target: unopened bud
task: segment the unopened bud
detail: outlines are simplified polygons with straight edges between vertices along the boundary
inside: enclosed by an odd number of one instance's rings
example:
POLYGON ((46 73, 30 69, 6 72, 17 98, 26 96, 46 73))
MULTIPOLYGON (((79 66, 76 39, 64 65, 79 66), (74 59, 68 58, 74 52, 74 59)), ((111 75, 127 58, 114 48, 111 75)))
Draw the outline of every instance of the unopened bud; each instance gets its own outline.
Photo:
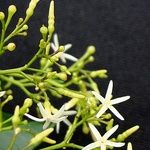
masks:
POLYGON ((7 46, 7 50, 12 51, 14 51, 16 47, 15 43, 9 43, 7 46))
POLYGON ((22 30, 27 30, 28 29, 28 25, 26 23, 24 26, 23 24, 22 30))
POLYGON ((106 131, 110 130, 113 126, 114 120, 115 119, 111 119, 108 123, 106 127, 106 131))
POLYGON ((15 108, 14 114, 12 118, 12 123, 14 127, 17 127, 19 124, 21 120, 20 121, 19 112, 19 108, 18 104, 15 108))
POLYGON ((87 49, 87 53, 90 55, 94 53, 95 53, 95 47, 93 46, 89 46, 87 49))
POLYGON ((6 15, 2 12, 0 12, 0 21, 4 20, 5 16, 6 15))
POLYGON ((32 99, 28 98, 26 98, 24 102, 24 106, 27 107, 31 107, 33 102, 32 103, 32 99))
POLYGON ((79 100, 78 98, 72 98, 70 101, 65 104, 65 110, 68 110, 76 105, 79 100))
POLYGON ((56 74, 57 77, 62 80, 65 81, 67 80, 67 76, 66 73, 61 72, 61 73, 56 74))
POLYGON ((11 15, 9 16, 13 16, 17 10, 15 5, 10 5, 8 8, 8 16, 11 15))
POLYGON ((43 25, 40 29, 40 31, 42 35, 46 35, 48 31, 47 27, 43 25))

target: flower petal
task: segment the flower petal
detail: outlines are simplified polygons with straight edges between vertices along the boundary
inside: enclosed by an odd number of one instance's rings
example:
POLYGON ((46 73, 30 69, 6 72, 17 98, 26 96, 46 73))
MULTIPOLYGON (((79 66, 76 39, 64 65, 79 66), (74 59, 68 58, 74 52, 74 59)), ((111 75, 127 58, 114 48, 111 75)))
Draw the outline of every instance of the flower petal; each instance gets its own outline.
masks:
POLYGON ((125 143, 117 142, 108 141, 107 140, 106 145, 114 147, 121 147, 125 145, 125 143))
POLYGON ((37 103, 38 106, 41 114, 43 118, 47 118, 48 113, 47 112, 44 108, 41 102, 37 103))
POLYGON ((64 123, 69 126, 71 125, 71 123, 67 118, 63 120, 64 123))
POLYGON ((54 118, 58 118, 62 116, 63 116, 65 109, 65 105, 66 104, 62 105, 60 109, 53 115, 54 118))
POLYGON ((96 118, 98 118, 103 114, 105 113, 108 108, 107 106, 106 108, 105 104, 103 107, 102 105, 102 109, 101 107, 99 111, 96 115, 96 118))
POLYGON ((74 110, 70 111, 72 110, 68 111, 64 111, 63 115, 66 115, 67 116, 76 114, 76 111, 72 111, 74 110))
POLYGON ((67 59, 71 61, 76 62, 78 59, 75 57, 69 54, 65 53, 63 53, 63 56, 67 59))
POLYGON ((59 48, 59 47, 58 34, 56 32, 53 37, 53 42, 54 40, 55 47, 59 48))
POLYGON ((101 149, 99 150, 106 150, 106 145, 102 143, 101 145, 101 149))
POLYGON ((89 127, 92 135, 94 139, 94 141, 99 141, 101 139, 101 135, 94 125, 93 126, 90 122, 89 125, 89 127))
POLYGON ((46 120, 43 118, 38 118, 26 113, 24 115, 32 120, 39 122, 44 122, 46 120))
POLYGON ((105 101, 105 99, 98 93, 94 91, 92 91, 92 94, 102 103, 106 102, 105 101))
POLYGON ((59 121, 56 125, 56 132, 58 135, 60 128, 60 123, 59 121))
POLYGON ((50 121, 47 119, 44 124, 43 126, 43 130, 47 129, 50 124, 50 121))
POLYGON ((69 43, 64 46, 65 50, 64 49, 65 52, 73 46, 71 45, 73 44, 69 43))
POLYGON ((125 96, 117 98, 116 98, 112 100, 111 99, 111 104, 114 105, 125 101, 131 98, 129 97, 131 96, 125 96))
POLYGON ((108 99, 106 100, 111 99, 112 95, 113 86, 113 82, 114 81, 110 80, 107 90, 105 97, 105 99, 108 99))
POLYGON ((55 46, 54 43, 50 43, 52 44, 50 45, 54 52, 56 52, 58 49, 59 48, 55 46))
POLYGON ((112 106, 109 107, 109 108, 113 114, 121 120, 124 120, 124 117, 112 106))
POLYGON ((1 91, 0 93, 0 97, 1 97, 7 92, 5 91, 1 91))
POLYGON ((101 144, 98 140, 97 142, 94 142, 84 147, 82 150, 91 150, 95 148, 100 147, 100 143, 101 144))
POLYGON ((127 146, 127 150, 132 150, 132 144, 129 142, 127 146))
POLYGON ((119 125, 116 125, 104 134, 103 138, 107 139, 118 129, 119 125))

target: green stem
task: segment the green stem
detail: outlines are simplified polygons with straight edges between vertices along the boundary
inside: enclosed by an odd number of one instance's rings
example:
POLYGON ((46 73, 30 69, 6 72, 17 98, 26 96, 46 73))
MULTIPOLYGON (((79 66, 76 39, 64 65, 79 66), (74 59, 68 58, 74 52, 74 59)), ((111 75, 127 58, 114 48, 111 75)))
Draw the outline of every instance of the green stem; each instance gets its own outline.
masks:
POLYGON ((10 143, 7 149, 8 150, 12 150, 14 143, 16 139, 16 136, 18 136, 14 133, 10 143))
POLYGON ((3 120, 3 115, 1 103, 0 101, 0 132, 2 130, 3 120))

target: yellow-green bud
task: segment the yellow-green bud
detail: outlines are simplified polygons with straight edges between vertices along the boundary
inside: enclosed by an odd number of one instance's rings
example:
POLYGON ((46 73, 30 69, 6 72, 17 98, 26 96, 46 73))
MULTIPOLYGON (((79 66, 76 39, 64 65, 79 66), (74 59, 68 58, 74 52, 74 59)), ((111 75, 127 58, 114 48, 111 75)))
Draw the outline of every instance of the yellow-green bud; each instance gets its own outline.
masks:
POLYGON ((84 134, 88 134, 89 132, 89 128, 85 122, 82 127, 82 131, 84 134))
POLYGON ((63 46, 59 46, 59 47, 58 51, 63 52, 65 49, 65 47, 63 46))
POLYGON ((39 47, 43 49, 46 47, 46 43, 42 38, 40 41, 39 47))
POLYGON ((68 97, 75 98, 77 98, 82 99, 86 97, 82 94, 78 93, 75 91, 67 89, 61 88, 57 88, 57 91, 58 93, 68 97))
POLYGON ((55 75, 57 76, 57 77, 62 80, 65 81, 67 80, 67 76, 66 73, 62 72, 55 75))
POLYGON ((122 142, 120 141, 124 141, 124 140, 135 132, 139 129, 139 126, 137 125, 125 131, 121 134, 120 133, 117 137, 117 141, 122 142))
POLYGON ((91 55, 88 59, 88 62, 93 62, 94 61, 94 57, 92 56, 91 55))
POLYGON ((55 144, 56 142, 56 141, 46 137, 43 139, 43 143, 44 142, 51 144, 55 144))
POLYGON ((17 25, 19 25, 23 22, 23 18, 19 18, 17 25))
POLYGON ((42 35, 46 35, 48 31, 48 30, 46 26, 42 25, 42 28, 41 26, 40 31, 42 35))
POLYGON ((71 73, 70 73, 65 65, 61 65, 60 68, 61 71, 67 73, 69 75, 71 75, 71 73))
POLYGON ((16 47, 15 43, 9 43, 7 46, 7 50, 12 51, 14 51, 16 47))
POLYGON ((113 126, 114 120, 115 119, 111 119, 108 123, 106 127, 106 131, 110 130, 113 126))
POLYGON ((53 128, 49 128, 47 129, 42 132, 38 134, 33 138, 31 139, 30 144, 31 145, 32 145, 36 144, 40 142, 52 132, 53 132, 54 129, 53 128))
POLYGON ((17 127, 15 130, 15 135, 19 134, 21 132, 21 128, 17 127))
POLYGON ((28 29, 28 25, 26 23, 24 26, 23 24, 22 30, 27 30, 28 29))
POLYGON ((5 16, 6 15, 2 12, 0 12, 0 21, 3 20, 4 20, 5 16))
POLYGON ((93 79, 94 78, 98 76, 101 78, 106 78, 107 77, 106 72, 107 74, 107 70, 105 69, 100 69, 102 70, 92 71, 90 74, 90 75, 93 79))
POLYGON ((38 85, 38 86, 40 89, 44 89, 45 87, 45 83, 44 82, 40 82, 38 85))
POLYGON ((89 46, 87 49, 87 53, 90 55, 94 53, 96 52, 94 51, 96 51, 94 46, 89 46))
POLYGON ((48 29, 50 34, 52 34, 53 33, 55 29, 54 24, 55 23, 54 18, 55 20, 54 11, 54 1, 52 0, 50 4, 49 10, 48 21, 48 29))
POLYGON ((9 16, 13 16, 17 10, 15 5, 10 5, 8 8, 8 16, 11 15, 9 16))
POLYGON ((108 119, 109 119, 113 116, 109 113, 105 114, 107 115, 103 115, 103 118, 108 119))
POLYGON ((68 110, 76 105, 79 100, 78 98, 72 98, 70 101, 65 104, 65 110, 68 110))
POLYGON ((26 98, 24 102, 24 106, 27 107, 31 107, 33 103, 32 99, 30 98, 26 98))
POLYGON ((15 108, 14 114, 12 118, 12 123, 14 127, 17 127, 20 123, 21 119, 20 121, 19 112, 19 108, 18 104, 15 108))

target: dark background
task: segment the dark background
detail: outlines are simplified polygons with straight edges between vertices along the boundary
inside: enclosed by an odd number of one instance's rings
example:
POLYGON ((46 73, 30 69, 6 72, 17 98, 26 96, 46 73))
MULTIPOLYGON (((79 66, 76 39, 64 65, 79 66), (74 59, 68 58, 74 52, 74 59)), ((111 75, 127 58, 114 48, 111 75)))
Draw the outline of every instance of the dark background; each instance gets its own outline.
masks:
MULTIPOLYGON (((119 105, 118 109, 125 118, 125 122, 115 121, 120 124, 120 132, 136 124, 140 125, 140 130, 129 139, 133 144, 134 150, 150 150, 150 122, 150 100, 149 96, 150 86, 150 76, 149 78, 150 68, 149 57, 150 51, 150 0, 56 0, 56 32, 59 33, 59 38, 62 44, 70 42, 74 46, 68 51, 75 56, 79 57, 84 53, 87 46, 90 45, 95 45, 97 50, 95 56, 95 62, 90 65, 90 69, 99 69, 103 68, 108 69, 109 78, 99 82, 103 88, 101 93, 105 93, 108 83, 111 78, 114 82, 114 96, 118 97, 126 95, 130 95, 131 99, 128 101, 119 105)), ((23 38, 14 38, 17 45, 17 51, 13 53, 8 53, 4 56, 0 58, 0 62, 1 68, 6 67, 16 67, 25 64, 35 53, 40 36, 39 29, 42 24, 47 24, 47 15, 49 4, 49 0, 41 0, 35 12, 35 14, 30 21, 29 26, 29 37, 23 38)), ((20 1, 18 0, 0 0, 0 10, 6 11, 9 4, 17 4, 18 11, 14 18, 16 18, 25 16, 25 9, 27 8, 29 0, 20 1)), ((82 140, 84 145, 88 144, 86 137, 79 134, 76 134, 75 138, 82 140)))

